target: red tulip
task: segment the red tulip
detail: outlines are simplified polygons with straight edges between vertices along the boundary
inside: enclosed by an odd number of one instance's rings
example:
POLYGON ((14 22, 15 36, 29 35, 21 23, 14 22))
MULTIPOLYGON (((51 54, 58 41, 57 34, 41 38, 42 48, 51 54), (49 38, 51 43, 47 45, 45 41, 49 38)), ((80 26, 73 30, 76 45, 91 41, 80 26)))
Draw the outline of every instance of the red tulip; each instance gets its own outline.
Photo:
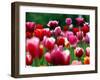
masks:
POLYGON ((63 31, 68 31, 68 26, 64 26, 63 29, 63 31))
POLYGON ((36 24, 36 28, 34 29, 43 29, 43 25, 41 24, 36 24))
POLYGON ((33 32, 36 25, 35 22, 26 22, 26 31, 33 32))
POLYGON ((50 37, 51 36, 51 32, 49 28, 44 28, 43 31, 44 36, 50 37))
POLYGON ((49 63, 51 63, 51 54, 48 52, 44 54, 46 55, 44 56, 46 61, 49 63))
POLYGON ((57 45, 59 46, 60 45, 64 45, 65 41, 64 37, 59 36, 58 38, 57 36, 57 45))
POLYGON ((34 31, 34 35, 40 39, 41 41, 43 38, 44 34, 43 33, 43 29, 37 29, 34 31))
POLYGON ((73 28, 73 32, 75 35, 78 31, 79 33, 79 28, 73 28))
POLYGON ((89 33, 89 29, 90 30, 88 25, 84 25, 82 28, 82 30, 84 33, 85 35, 88 31, 89 33))
POLYGON ((84 52, 83 48, 77 47, 76 48, 74 51, 74 54, 79 58, 81 58, 84 53, 84 52))
POLYGON ((33 61, 33 59, 31 55, 27 52, 26 57, 26 65, 32 65, 33 61))
POLYGON ((86 50, 86 56, 90 56, 90 47, 87 47, 86 50))

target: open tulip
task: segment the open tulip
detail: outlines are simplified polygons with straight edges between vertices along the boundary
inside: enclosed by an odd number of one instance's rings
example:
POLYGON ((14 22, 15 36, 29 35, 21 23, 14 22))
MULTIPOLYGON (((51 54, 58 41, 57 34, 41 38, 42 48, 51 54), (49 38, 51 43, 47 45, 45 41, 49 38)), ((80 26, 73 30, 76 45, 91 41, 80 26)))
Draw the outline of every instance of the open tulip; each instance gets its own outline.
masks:
POLYGON ((66 22, 67 25, 71 25, 72 21, 72 19, 70 18, 66 18, 65 22, 66 22))
POLYGON ((52 20, 48 22, 47 26, 50 27, 54 28, 57 27, 59 22, 55 20, 52 20))
POLYGON ((35 27, 36 27, 36 26, 35 22, 26 22, 26 31, 33 32, 35 27))
POLYGON ((74 51, 74 55, 75 53, 76 57, 81 58, 84 53, 84 52, 83 48, 77 47, 76 47, 74 51))
POLYGON ((26 57, 26 65, 32 65, 33 61, 33 57, 30 55, 31 54, 27 52, 26 57))
POLYGON ((82 62, 77 60, 73 60, 72 63, 72 65, 81 65, 82 63, 82 62))
POLYGON ((55 36, 59 36, 61 33, 61 27, 59 26, 55 28, 54 31, 55 36))
POLYGON ((87 47, 86 50, 86 56, 90 56, 90 47, 87 47))

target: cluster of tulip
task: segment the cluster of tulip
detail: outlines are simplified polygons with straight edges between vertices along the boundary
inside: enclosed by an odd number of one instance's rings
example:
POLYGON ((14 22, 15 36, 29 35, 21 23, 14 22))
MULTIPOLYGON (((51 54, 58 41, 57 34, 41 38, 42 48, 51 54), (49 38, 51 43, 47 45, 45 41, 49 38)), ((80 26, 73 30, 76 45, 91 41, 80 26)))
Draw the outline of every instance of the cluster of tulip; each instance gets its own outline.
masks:
POLYGON ((26 65, 31 66, 42 66, 59 65, 72 65, 89 64, 90 62, 90 49, 89 45, 90 41, 89 32, 89 23, 85 22, 84 18, 81 17, 75 18, 77 26, 78 27, 74 27, 74 25, 72 23, 72 19, 67 17, 65 21, 66 25, 62 27, 60 26, 59 25, 59 21, 53 20, 49 21, 46 27, 46 29, 43 25, 35 23, 36 22, 26 22, 26 65))

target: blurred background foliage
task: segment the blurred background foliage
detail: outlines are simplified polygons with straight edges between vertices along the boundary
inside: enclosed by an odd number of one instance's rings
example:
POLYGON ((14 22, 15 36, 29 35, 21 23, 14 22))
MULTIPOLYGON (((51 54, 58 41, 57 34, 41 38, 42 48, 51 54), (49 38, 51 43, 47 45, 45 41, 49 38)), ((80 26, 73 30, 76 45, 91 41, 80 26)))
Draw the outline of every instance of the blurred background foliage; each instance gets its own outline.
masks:
POLYGON ((36 22, 37 24, 41 24, 45 27, 47 27, 47 23, 51 20, 55 20, 59 21, 59 26, 63 27, 64 26, 66 25, 65 20, 67 18, 71 18, 72 20, 72 25, 73 23, 74 27, 78 27, 76 25, 76 22, 75 18, 79 17, 77 16, 82 16, 84 18, 85 22, 89 22, 87 23, 91 22, 89 20, 90 16, 88 15, 84 15, 76 14, 78 15, 68 14, 60 14, 56 13, 58 14, 54 13, 36 13, 30 12, 26 12, 26 22, 29 21, 36 22))

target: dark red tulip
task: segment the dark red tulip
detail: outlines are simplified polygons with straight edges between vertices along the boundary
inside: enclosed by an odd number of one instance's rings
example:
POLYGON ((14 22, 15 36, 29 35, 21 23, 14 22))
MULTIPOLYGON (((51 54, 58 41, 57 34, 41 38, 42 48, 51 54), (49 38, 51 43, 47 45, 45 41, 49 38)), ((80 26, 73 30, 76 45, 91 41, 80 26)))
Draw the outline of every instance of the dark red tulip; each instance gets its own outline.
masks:
POLYGON ((63 31, 68 31, 68 26, 64 26, 63 29, 63 31))
POLYGON ((43 32, 44 36, 50 37, 51 36, 51 32, 49 28, 45 28, 44 30, 43 28, 43 32))
POLYGON ((82 27, 82 31, 84 32, 85 35, 88 31, 89 33, 89 26, 85 25, 82 27))
POLYGON ((64 45, 65 41, 65 38, 60 36, 61 37, 57 37, 57 45, 59 46, 60 45, 64 45))
POLYGON ((73 33, 76 35, 77 32, 79 32, 79 28, 73 28, 73 33))
POLYGON ((26 32, 26 38, 31 38, 33 36, 31 32, 26 32))

